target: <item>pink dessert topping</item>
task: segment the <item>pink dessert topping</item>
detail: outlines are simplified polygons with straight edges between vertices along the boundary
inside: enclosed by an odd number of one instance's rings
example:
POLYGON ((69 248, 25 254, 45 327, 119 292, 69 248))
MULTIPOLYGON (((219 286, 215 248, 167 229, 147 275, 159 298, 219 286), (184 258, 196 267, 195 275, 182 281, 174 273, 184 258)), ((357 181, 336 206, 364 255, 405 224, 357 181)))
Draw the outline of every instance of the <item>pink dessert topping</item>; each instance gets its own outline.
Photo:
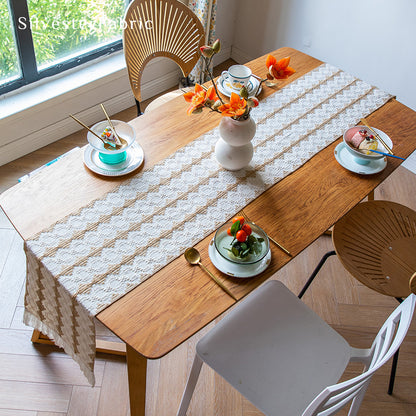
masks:
POLYGON ((347 142, 353 147, 357 149, 363 150, 367 150, 370 149, 375 150, 377 147, 377 142, 373 135, 372 134, 368 134, 367 130, 363 129, 361 129, 355 133, 347 142))

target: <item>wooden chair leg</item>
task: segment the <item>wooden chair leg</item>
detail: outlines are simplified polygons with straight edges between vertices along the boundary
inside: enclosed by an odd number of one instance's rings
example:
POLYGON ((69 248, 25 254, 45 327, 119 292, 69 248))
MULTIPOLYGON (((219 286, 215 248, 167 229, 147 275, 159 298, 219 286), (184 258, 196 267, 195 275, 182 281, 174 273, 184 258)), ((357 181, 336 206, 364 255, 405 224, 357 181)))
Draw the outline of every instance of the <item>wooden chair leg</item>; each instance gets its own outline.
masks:
MULTIPOLYGON (((96 352, 102 353, 122 356, 126 356, 126 346, 123 342, 107 341, 96 339, 96 352)), ((49 338, 37 330, 33 330, 31 341, 34 343, 50 345, 55 345, 55 343, 49 338)))

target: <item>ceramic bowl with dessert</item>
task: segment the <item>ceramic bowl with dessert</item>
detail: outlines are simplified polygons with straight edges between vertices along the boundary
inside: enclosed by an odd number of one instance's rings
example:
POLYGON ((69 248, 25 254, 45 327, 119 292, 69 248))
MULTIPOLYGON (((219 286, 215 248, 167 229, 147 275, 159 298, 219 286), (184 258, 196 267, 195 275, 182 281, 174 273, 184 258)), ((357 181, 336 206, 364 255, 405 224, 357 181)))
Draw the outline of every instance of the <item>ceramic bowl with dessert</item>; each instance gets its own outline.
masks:
POLYGON ((250 222, 246 222, 242 216, 236 216, 232 221, 221 226, 216 232, 214 237, 209 246, 209 255, 215 267, 221 271, 231 276, 240 277, 252 277, 264 271, 270 263, 271 259, 271 255, 268 237, 264 230, 255 224, 250 222))
MULTIPOLYGON (((376 138, 373 132, 367 126, 359 125, 350 128, 344 132, 343 139, 345 146, 348 151, 354 158, 357 163, 362 164, 367 164, 372 161, 382 159, 386 156, 379 153, 373 152, 373 150, 386 153, 387 149, 376 138)), ((372 128, 383 140, 391 149, 393 146, 392 142, 388 135, 376 128, 372 128)))
POLYGON ((95 124, 91 129, 96 135, 95 135, 89 131, 87 135, 87 139, 90 145, 98 152, 99 158, 103 163, 111 165, 122 163, 126 158, 128 149, 132 146, 135 141, 135 132, 131 125, 122 121, 116 120, 111 120, 115 131, 115 133, 107 120, 106 120, 95 124))

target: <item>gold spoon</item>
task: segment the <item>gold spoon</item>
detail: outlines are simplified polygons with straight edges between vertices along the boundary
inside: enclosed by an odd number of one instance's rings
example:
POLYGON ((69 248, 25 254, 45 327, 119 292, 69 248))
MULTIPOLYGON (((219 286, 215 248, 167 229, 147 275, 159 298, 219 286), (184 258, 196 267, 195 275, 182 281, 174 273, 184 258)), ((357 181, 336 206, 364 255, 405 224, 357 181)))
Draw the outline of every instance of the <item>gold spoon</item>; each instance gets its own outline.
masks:
MULTIPOLYGON (((117 150, 122 149, 122 148, 127 146, 128 144, 128 142, 124 139, 120 138, 121 144, 116 144, 116 148, 117 150)), ((108 150, 114 150, 115 148, 108 143, 106 141, 104 144, 104 148, 108 150)))
POLYGON ((121 145, 122 143, 121 139, 116 131, 111 119, 110 118, 103 104, 101 104, 101 107, 106 117, 108 122, 109 122, 111 128, 117 141, 116 144, 121 145))
POLYGON ((389 154, 392 155, 394 154, 392 150, 385 142, 375 130, 367 123, 365 119, 362 118, 360 121, 374 133, 374 135, 378 141, 382 143, 382 144, 386 149, 389 154))
MULTIPOLYGON (((269 235, 267 235, 269 240, 271 241, 283 251, 288 255, 292 257, 292 254, 283 246, 274 239, 269 235)), ((240 214, 244 217, 246 221, 250 222, 255 225, 256 225, 252 220, 248 218, 244 211, 240 211, 239 215, 240 214)))
MULTIPOLYGON (((101 107, 105 115, 116 138, 116 144, 115 142, 116 148, 117 150, 127 146, 128 142, 124 139, 120 137, 116 131, 114 126, 105 109, 103 104, 101 104, 101 107)), ((104 145, 104 148, 108 150, 113 150, 114 148, 107 141, 104 145)))
POLYGON ((117 150, 127 146, 128 142, 124 139, 119 138, 121 139, 121 145, 117 145, 117 143, 115 148, 108 143, 101 137, 97 134, 81 121, 71 114, 69 116, 75 121, 85 128, 91 133, 103 142, 104 146, 105 149, 109 150, 113 150, 116 148, 117 150))
POLYGON ((225 292, 235 300, 237 301, 237 299, 228 288, 211 273, 201 262, 201 258, 200 254, 198 250, 192 247, 185 250, 184 256, 188 263, 192 265, 199 265, 225 292))

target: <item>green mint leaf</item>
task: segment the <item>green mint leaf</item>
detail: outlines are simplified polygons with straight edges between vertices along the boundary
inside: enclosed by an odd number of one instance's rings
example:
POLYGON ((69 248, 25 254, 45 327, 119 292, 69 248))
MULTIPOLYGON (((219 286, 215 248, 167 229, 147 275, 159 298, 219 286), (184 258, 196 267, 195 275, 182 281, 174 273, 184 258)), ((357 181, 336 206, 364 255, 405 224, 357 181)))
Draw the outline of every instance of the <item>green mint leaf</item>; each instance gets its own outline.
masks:
POLYGON ((236 221, 236 223, 235 221, 231 227, 231 234, 235 236, 237 232, 238 230, 239 232, 240 226, 240 221, 236 221))

